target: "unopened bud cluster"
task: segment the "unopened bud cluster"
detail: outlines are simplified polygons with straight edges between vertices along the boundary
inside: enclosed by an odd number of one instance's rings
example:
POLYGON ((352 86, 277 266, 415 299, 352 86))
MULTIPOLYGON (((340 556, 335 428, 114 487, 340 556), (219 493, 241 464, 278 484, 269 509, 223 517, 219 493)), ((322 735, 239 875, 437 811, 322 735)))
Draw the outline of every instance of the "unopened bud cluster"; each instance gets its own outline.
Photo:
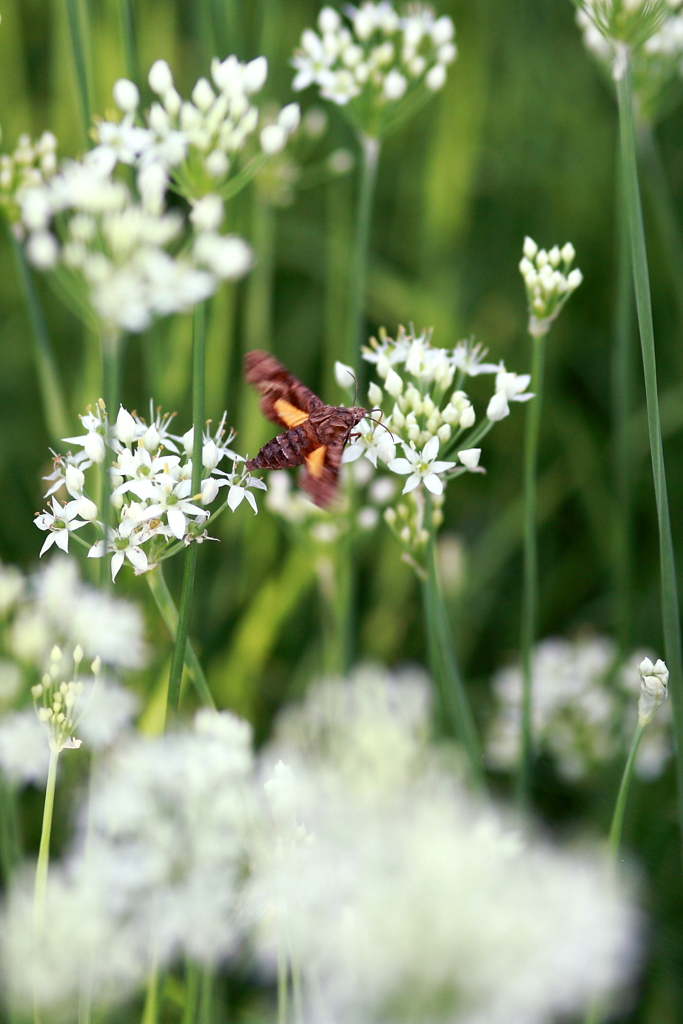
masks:
MULTIPOLYGON (((59 646, 52 649, 50 669, 43 675, 41 683, 33 686, 31 691, 38 719, 47 732, 50 748, 57 753, 66 748, 78 748, 82 742, 73 735, 84 709, 82 698, 85 684, 78 677, 81 663, 83 659, 83 649, 77 645, 73 652, 73 678, 67 681, 63 678, 65 660, 59 646)), ((98 656, 92 663, 91 669, 95 682, 101 672, 101 662, 98 656)))
POLYGON ((575 250, 571 243, 566 243, 562 248, 555 246, 549 250, 540 249, 534 240, 528 237, 524 240, 523 255, 519 268, 525 283, 530 316, 529 323, 529 331, 533 336, 540 337, 546 334, 570 296, 582 282, 583 276, 578 268, 571 269, 571 265, 575 257, 575 250))
POLYGON ((255 513, 258 509, 251 488, 266 489, 262 481, 247 474, 243 458, 230 448, 234 433, 225 429, 225 413, 213 435, 208 427, 203 436, 201 486, 197 495, 191 492, 194 428, 179 437, 169 432, 173 416, 151 408, 150 422, 121 407, 114 424, 110 424, 102 399, 80 419, 86 434, 63 439, 83 449, 75 454, 54 456, 54 470, 46 479, 50 485, 45 497, 51 497, 51 509, 36 517, 37 528, 48 532, 40 555, 55 544, 66 553, 71 532, 90 525, 105 535, 104 517, 86 489, 86 471, 95 464, 109 475, 110 501, 116 514, 117 525, 106 530, 106 538, 89 545, 88 556, 98 558, 110 553, 113 580, 126 559, 137 573, 144 573, 185 545, 206 540, 207 506, 215 501, 221 488, 228 488, 225 503, 233 512, 246 499, 255 513), (54 494, 64 486, 72 500, 61 506, 54 494), (226 458, 232 461, 232 471, 220 470, 219 463, 226 458))
POLYGON ((14 225, 20 220, 21 212, 19 201, 23 190, 41 185, 55 174, 57 167, 57 140, 52 132, 45 131, 38 140, 33 141, 28 134, 22 134, 13 153, 0 155, 0 202, 10 223, 14 225))
POLYGON ((641 689, 638 707, 638 721, 641 726, 647 725, 659 707, 666 698, 668 693, 669 670, 663 660, 659 659, 654 663, 648 658, 644 658, 639 665, 639 671, 641 682, 641 689))
POLYGON ((414 490, 409 493, 393 507, 387 508, 384 513, 384 520, 403 549, 403 558, 422 575, 421 563, 423 559, 426 546, 430 538, 430 527, 434 532, 443 524, 443 514, 444 494, 433 495, 430 501, 431 511, 427 510, 425 499, 421 490, 414 490), (426 521, 429 514, 431 521, 426 521))
POLYGON ((297 71, 292 87, 298 91, 314 83, 318 86, 322 97, 347 108, 352 123, 369 136, 378 137, 412 112, 421 94, 424 98, 442 88, 446 81, 448 65, 456 59, 455 28, 449 16, 436 17, 427 4, 413 4, 400 13, 386 0, 345 7, 346 20, 332 7, 323 7, 318 16, 318 32, 306 28, 292 62, 297 71))

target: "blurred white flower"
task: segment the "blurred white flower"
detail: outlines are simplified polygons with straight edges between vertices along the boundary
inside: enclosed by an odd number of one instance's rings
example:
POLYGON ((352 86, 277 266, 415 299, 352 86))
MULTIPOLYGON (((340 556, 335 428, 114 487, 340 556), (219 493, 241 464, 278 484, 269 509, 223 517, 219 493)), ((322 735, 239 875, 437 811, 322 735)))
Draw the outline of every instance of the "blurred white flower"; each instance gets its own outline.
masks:
POLYGON ((26 784, 44 784, 47 777, 49 760, 49 749, 44 730, 37 718, 34 709, 30 707, 19 711, 7 713, 0 718, 0 768, 12 782, 26 784))
POLYGON ((256 944, 262 960, 274 970, 277 951, 285 937, 304 980, 304 1020, 444 1020, 467 1024, 507 1024, 511 1021, 539 1024, 559 1014, 574 1014, 627 978, 634 963, 634 916, 602 860, 588 851, 562 852, 524 836, 489 806, 477 805, 427 748, 426 684, 420 679, 393 680, 379 671, 366 671, 346 683, 330 683, 310 693, 302 709, 288 712, 265 759, 265 786, 276 826, 260 839, 246 903, 260 918, 256 944))

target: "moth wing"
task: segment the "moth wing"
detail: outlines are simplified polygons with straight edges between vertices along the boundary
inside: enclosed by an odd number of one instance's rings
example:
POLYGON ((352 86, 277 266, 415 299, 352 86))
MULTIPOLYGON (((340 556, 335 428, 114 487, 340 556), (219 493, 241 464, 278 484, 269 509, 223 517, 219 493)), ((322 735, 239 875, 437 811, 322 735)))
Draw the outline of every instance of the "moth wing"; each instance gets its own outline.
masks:
POLYGON ((277 360, 269 354, 259 350, 253 350, 244 355, 244 372, 246 380, 255 387, 260 396, 260 406, 264 415, 279 426, 291 429, 306 421, 314 410, 322 407, 324 403, 295 377, 277 360))
POLYGON ((340 439, 316 448, 306 457, 305 464, 306 470, 301 485, 318 507, 327 508, 333 503, 338 489, 338 482, 344 445, 344 440, 340 439))

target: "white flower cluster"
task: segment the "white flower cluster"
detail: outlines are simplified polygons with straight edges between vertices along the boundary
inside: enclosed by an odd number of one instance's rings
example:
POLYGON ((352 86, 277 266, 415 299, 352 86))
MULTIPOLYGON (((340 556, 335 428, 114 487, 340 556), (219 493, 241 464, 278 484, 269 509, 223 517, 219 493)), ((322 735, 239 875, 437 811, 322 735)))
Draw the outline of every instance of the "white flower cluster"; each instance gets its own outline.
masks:
POLYGON ((432 93, 441 89, 446 82, 447 66, 457 58, 454 23, 447 15, 436 19, 431 8, 425 4, 411 4, 401 16, 388 0, 366 0, 357 7, 349 5, 345 8, 347 23, 333 7, 323 7, 318 16, 318 33, 311 29, 305 30, 292 62, 297 71, 293 84, 294 90, 301 90, 314 83, 318 86, 322 97, 344 107, 357 127, 370 137, 379 137, 411 113, 432 93))
POLYGON ((525 284, 529 309, 529 333, 535 337, 542 337, 549 331, 552 322, 556 319, 569 297, 582 282, 583 276, 578 268, 570 269, 575 256, 575 250, 571 243, 566 243, 561 249, 556 245, 548 251, 540 248, 528 235, 524 242, 523 250, 524 254, 519 266, 525 284))
POLYGON ((21 1008, 35 1000, 38 1006, 70 1016, 83 984, 91 988, 96 1005, 121 999, 144 980, 152 960, 163 967, 182 954, 211 967, 231 953, 246 924, 238 908, 239 882, 246 869, 246 843, 251 821, 251 734, 249 725, 229 714, 203 710, 198 713, 192 731, 169 734, 154 740, 130 736, 113 751, 106 767, 94 780, 88 819, 82 822, 82 835, 64 865, 52 867, 47 886, 45 919, 49 924, 36 936, 29 887, 20 877, 13 887, 2 928, 4 986, 21 1008), (66 942, 60 924, 69 921, 69 938, 66 942))
MULTIPOLYGON (((534 651, 532 665, 532 729, 539 748, 552 757, 562 778, 571 783, 586 779, 601 765, 627 754, 636 720, 636 700, 643 679, 653 678, 650 697, 640 698, 649 704, 641 714, 653 712, 655 699, 661 702, 663 663, 658 661, 656 668, 641 654, 632 656, 622 665, 618 665, 616 644, 608 638, 579 639, 575 641, 553 638, 539 642, 534 651), (639 675, 638 662, 645 666, 639 675)), ((518 666, 501 669, 494 677, 493 687, 497 702, 497 712, 488 734, 487 758, 491 768, 510 772, 517 765, 520 749, 522 674, 518 666)), ((636 761, 636 772, 646 780, 660 776, 672 754, 669 710, 666 706, 643 735, 636 761)))
POLYGON ((252 100, 262 89, 267 79, 268 65, 264 56, 243 64, 233 55, 222 61, 214 57, 211 66, 211 82, 202 76, 194 86, 190 100, 183 100, 175 87, 171 70, 165 61, 159 60, 152 66, 148 78, 150 88, 158 98, 144 116, 145 128, 135 125, 140 96, 133 83, 121 79, 115 86, 115 99, 124 116, 122 123, 102 122, 97 127, 98 141, 115 152, 118 159, 137 168, 140 194, 162 195, 170 179, 191 203, 210 193, 225 197, 233 194, 252 177, 268 157, 281 152, 301 120, 298 104, 290 104, 265 120, 252 100))
MULTIPOLYGON (((616 80, 623 75, 624 45, 636 53, 646 42, 659 32, 674 10, 680 8, 683 0, 580 0, 579 25, 585 30, 590 26, 606 40, 611 50, 611 54, 604 52, 605 57, 612 56, 612 72, 616 80)), ((593 38, 591 48, 597 48, 593 38)))
MULTIPOLYGON (((422 547, 429 536, 424 520, 425 511, 424 490, 430 492, 436 523, 441 521, 440 505, 446 482, 466 472, 483 473, 479 463, 482 448, 476 446, 495 423, 509 415, 511 402, 525 402, 534 396, 526 391, 531 377, 507 371, 503 363, 493 364, 484 362, 486 351, 480 346, 462 340, 451 351, 432 346, 431 332, 424 331, 419 336, 400 327, 396 339, 389 338, 384 331, 363 350, 363 358, 374 365, 382 386, 375 382, 370 385, 368 396, 372 408, 368 417, 359 424, 357 439, 346 448, 343 460, 346 464, 364 456, 376 468, 380 462, 391 472, 407 478, 402 493, 411 497, 399 509, 386 509, 385 519, 408 551, 422 547), (495 375, 494 393, 488 402, 485 419, 477 428, 475 410, 463 386, 467 377, 474 378, 484 374, 495 375), (403 453, 397 458, 397 444, 403 453)), ((350 369, 339 362, 335 368, 340 386, 352 388, 356 381, 350 369)))
POLYGON ((608 991, 632 959, 629 913, 597 860, 586 854, 567 855, 520 834, 491 807, 477 806, 424 743, 429 730, 426 680, 411 674, 396 678, 368 668, 347 682, 328 683, 310 693, 302 708, 288 712, 271 749, 264 753, 265 790, 275 827, 256 853, 246 897, 259 924, 256 943, 262 961, 273 970, 282 947, 291 950, 291 971, 303 981, 303 1019, 345 1022, 399 1020, 537 1024, 563 1014, 572 1015, 595 993, 608 991))
MULTIPOLYGON (((657 116, 659 104, 666 90, 683 72, 683 14, 668 16, 659 29, 644 42, 632 55, 634 90, 638 98, 640 115, 649 119, 657 116)), ((615 44, 602 34, 591 17, 583 10, 578 10, 577 22, 581 30, 584 44, 593 57, 611 73, 615 60, 615 44)))
POLYGON ((110 426, 103 400, 81 417, 86 434, 64 439, 83 448, 76 455, 54 456, 54 471, 48 478, 52 509, 36 517, 36 526, 47 533, 41 555, 53 544, 67 552, 70 534, 90 523, 105 531, 99 508, 87 494, 85 472, 96 463, 110 476, 110 501, 117 514, 117 527, 107 531, 107 541, 102 539, 89 546, 89 557, 101 557, 110 552, 113 580, 127 559, 138 574, 149 570, 187 544, 207 539, 206 525, 211 515, 206 507, 215 500, 221 488, 228 488, 225 506, 234 511, 246 498, 256 514, 256 501, 249 488, 265 489, 265 483, 247 474, 243 458, 230 449, 234 434, 225 430, 225 413, 213 435, 208 428, 203 437, 201 490, 196 494, 191 494, 193 427, 181 437, 170 434, 171 416, 151 409, 150 423, 121 407, 115 423, 110 426), (62 506, 53 495, 64 485, 72 499, 62 506), (217 468, 224 457, 232 460, 232 472, 217 468), (107 447, 115 453, 113 460, 107 465, 107 447))
MULTIPOLYGON (((83 702, 84 682, 78 678, 80 666, 83 656, 83 649, 78 645, 73 652, 74 679, 69 680, 61 679, 65 659, 59 647, 53 647, 50 668, 43 676, 42 681, 31 688, 36 714, 47 735, 50 750, 58 753, 65 749, 75 749, 81 746, 81 740, 74 737, 83 702)), ((92 663, 91 668, 95 683, 101 671, 101 662, 99 658, 92 663)))
POLYGON ((247 940, 268 972, 285 952, 279 967, 299 980, 304 1020, 432 1020, 435 1006, 441 1020, 494 1024, 518 1020, 531 1024, 579 1011, 592 997, 604 996, 630 972, 634 950, 632 914, 624 892, 590 852, 565 853, 524 835, 492 807, 475 803, 443 754, 430 746, 429 683, 415 671, 396 676, 368 667, 346 681, 329 682, 311 690, 303 706, 284 712, 273 743, 254 765, 249 724, 226 712, 199 711, 192 729, 149 739, 129 734, 120 740, 95 778, 79 838, 62 863, 52 864, 46 891, 45 928, 35 933, 31 884, 20 872, 12 881, 0 929, 3 990, 19 1013, 32 1004, 68 1020, 85 984, 98 1008, 126 997, 143 983, 153 961, 160 969, 182 957, 210 967, 232 956, 247 940))
POLYGON ((69 297, 80 317, 102 330, 141 332, 156 318, 187 310, 213 293, 220 280, 242 277, 251 266, 251 251, 242 239, 217 233, 223 218, 221 197, 205 197, 205 207, 211 206, 211 217, 194 218, 195 231, 190 248, 173 253, 186 228, 181 212, 165 208, 165 177, 157 174, 155 188, 147 187, 140 173, 141 199, 115 173, 120 155, 111 146, 99 145, 78 161, 65 161, 57 172, 41 184, 19 186, 14 196, 20 215, 14 231, 25 236, 28 259, 40 270, 54 270, 56 286, 69 297))

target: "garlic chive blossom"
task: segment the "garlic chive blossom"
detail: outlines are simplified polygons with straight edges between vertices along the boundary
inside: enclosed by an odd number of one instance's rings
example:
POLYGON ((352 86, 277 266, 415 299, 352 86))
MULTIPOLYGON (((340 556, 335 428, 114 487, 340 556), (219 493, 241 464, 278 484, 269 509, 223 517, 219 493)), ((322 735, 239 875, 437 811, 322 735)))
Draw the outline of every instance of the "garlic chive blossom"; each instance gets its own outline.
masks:
POLYGON ((625 67, 624 56, 628 51, 637 52, 653 37, 660 31, 675 11, 681 7, 683 0, 575 0, 579 10, 579 23, 585 31, 590 26, 594 32, 599 33, 611 48, 613 57, 612 72, 615 79, 621 78, 625 67))
POLYGON ((445 85, 448 66, 456 59, 455 28, 449 16, 436 17, 428 4, 411 4, 401 14, 386 0, 344 7, 345 19, 333 7, 323 7, 318 16, 317 32, 309 28, 304 31, 292 62, 297 72, 292 89, 299 91, 316 84, 322 97, 342 107, 354 126, 369 137, 380 138, 410 116, 427 98, 445 85))
POLYGON ((648 724, 659 707, 668 696, 668 688, 669 672, 663 660, 659 659, 654 663, 647 657, 639 664, 639 672, 641 680, 641 689, 638 707, 638 719, 639 725, 643 726, 648 724))
POLYGON ((524 242, 523 257, 519 265, 520 272, 524 280, 529 308, 529 333, 534 337, 541 337, 546 334, 564 306, 568 298, 582 282, 583 276, 578 268, 570 269, 575 256, 575 250, 571 243, 567 243, 561 248, 555 246, 548 251, 539 248, 532 238, 527 237, 524 242))
POLYGON ((127 560, 137 574, 146 572, 187 544, 210 539, 206 529, 211 516, 207 506, 214 502, 222 488, 227 488, 226 500, 213 514, 227 505, 233 512, 245 499, 256 514, 257 508, 252 489, 265 489, 265 484, 245 471, 244 459, 229 447, 235 435, 225 427, 225 413, 213 435, 207 429, 202 438, 202 477, 199 494, 191 494, 193 434, 192 428, 181 437, 170 434, 171 417, 153 409, 150 424, 121 407, 114 424, 110 426, 103 401, 81 418, 87 433, 66 440, 83 448, 81 455, 54 456, 54 471, 48 477, 53 510, 36 518, 37 527, 50 531, 40 554, 54 543, 66 551, 70 532, 90 523, 103 533, 103 516, 87 491, 87 470, 96 464, 110 475, 110 501, 117 519, 106 540, 100 539, 89 545, 89 557, 99 558, 110 554, 113 580, 127 560), (53 495, 63 483, 73 498, 63 509, 53 495), (224 458, 233 464, 229 471, 218 467, 224 458))
POLYGON ((398 458, 391 461, 388 466, 390 471, 400 475, 409 475, 402 492, 406 494, 422 484, 433 494, 441 495, 444 489, 443 482, 439 475, 455 467, 455 462, 435 460, 439 450, 439 438, 435 436, 428 441, 420 454, 408 445, 402 445, 406 458, 398 458))

